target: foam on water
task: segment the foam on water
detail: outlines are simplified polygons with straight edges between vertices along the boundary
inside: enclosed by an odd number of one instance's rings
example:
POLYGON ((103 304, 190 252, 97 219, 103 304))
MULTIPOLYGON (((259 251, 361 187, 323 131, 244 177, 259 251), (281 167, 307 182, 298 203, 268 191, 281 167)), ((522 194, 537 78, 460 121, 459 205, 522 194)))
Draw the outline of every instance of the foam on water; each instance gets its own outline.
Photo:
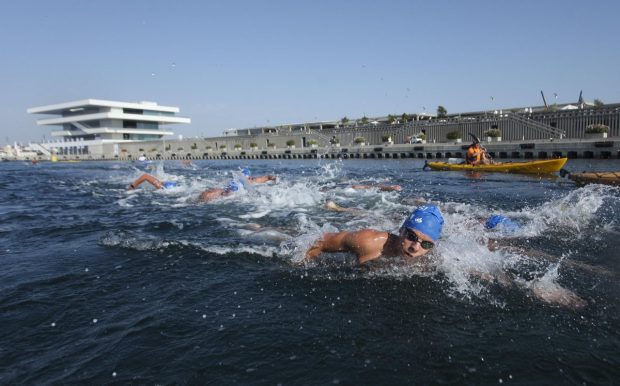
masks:
MULTIPOLYGON (((145 191, 138 198, 134 192, 117 202, 120 206, 131 207, 135 199, 150 200, 152 205, 178 207, 197 205, 195 198, 201 191, 210 187, 223 185, 232 175, 241 187, 235 194, 210 205, 235 205, 236 213, 231 217, 217 218, 221 224, 235 231, 241 240, 236 246, 197 244, 200 249, 219 254, 240 252, 268 256, 276 254, 296 265, 304 261, 305 252, 323 233, 368 228, 397 232, 405 215, 418 205, 429 201, 430 194, 422 194, 422 198, 403 197, 403 192, 381 192, 377 189, 352 189, 351 184, 369 184, 390 183, 383 178, 366 178, 360 181, 347 177, 342 170, 342 162, 319 163, 314 173, 302 173, 294 178, 280 178, 277 184, 250 184, 239 171, 227 172, 217 171, 209 176, 191 177, 165 175, 184 182, 175 188, 156 191, 145 191), (324 210, 321 205, 328 200, 334 200, 341 206, 360 209, 351 213, 335 213, 324 210), (249 224, 248 220, 261 222, 249 224)), ((514 285, 543 297, 551 297, 564 290, 559 284, 559 268, 563 263, 563 258, 551 256, 558 263, 555 270, 550 267, 551 262, 541 265, 540 259, 531 256, 526 248, 519 247, 519 243, 532 239, 547 239, 550 235, 567 234, 579 237, 596 237, 583 231, 597 226, 603 231, 612 231, 615 224, 614 208, 618 207, 618 189, 595 185, 590 185, 549 200, 537 206, 502 211, 482 204, 457 202, 434 202, 442 208, 445 220, 444 233, 434 252, 430 267, 411 266, 396 259, 360 274, 373 278, 439 275, 448 293, 461 298, 483 298, 494 304, 503 304, 502 300, 489 295, 489 282, 498 282, 505 285, 514 285), (514 232, 501 229, 486 230, 483 224, 489 216, 497 213, 509 217, 521 226, 514 232), (592 220, 601 216, 607 219, 599 224, 592 220)), ((152 240, 137 240, 131 237, 117 241, 109 237, 101 242, 107 245, 117 244, 139 248, 160 248, 162 244, 152 240)), ((163 167, 159 163, 158 172, 163 173, 163 167)))

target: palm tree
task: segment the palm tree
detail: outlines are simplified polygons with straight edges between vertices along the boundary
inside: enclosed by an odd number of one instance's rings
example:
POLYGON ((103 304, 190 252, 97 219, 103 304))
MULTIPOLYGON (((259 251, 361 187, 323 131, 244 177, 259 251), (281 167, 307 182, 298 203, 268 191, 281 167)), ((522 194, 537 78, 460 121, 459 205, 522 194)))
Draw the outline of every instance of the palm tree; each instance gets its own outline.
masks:
POLYGON ((347 126, 346 125, 349 121, 349 120, 346 116, 342 118, 340 122, 341 122, 343 126, 347 126))
POLYGON ((364 116, 360 119, 360 123, 364 125, 369 123, 369 118, 365 116, 364 116))
POLYGON ((446 108, 445 107, 440 105, 440 106, 437 107, 437 117, 439 118, 443 118, 447 117, 447 113, 448 113, 446 108))
POLYGON ((594 99, 594 101, 593 102, 595 107, 600 107, 604 106, 604 102, 602 100, 598 99, 594 99))
POLYGON ((389 114, 391 115, 388 115, 388 122, 393 124, 394 123, 397 121, 397 117, 393 115, 389 114))
POLYGON ((410 120, 410 116, 406 113, 404 113, 401 115, 401 119, 403 123, 405 123, 409 121, 410 120))

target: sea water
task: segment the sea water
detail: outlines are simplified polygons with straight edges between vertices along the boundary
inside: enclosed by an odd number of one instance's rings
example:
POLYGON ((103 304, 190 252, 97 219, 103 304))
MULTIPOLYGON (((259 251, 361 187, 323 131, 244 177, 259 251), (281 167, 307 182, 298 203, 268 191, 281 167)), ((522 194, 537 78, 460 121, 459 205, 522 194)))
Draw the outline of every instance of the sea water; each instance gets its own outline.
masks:
MULTIPOLYGON (((339 160, 245 161, 195 161, 190 169, 177 160, 150 164, 109 162, 0 164, 0 384, 369 384, 614 384, 620 379, 620 339, 618 266, 620 190, 596 184, 578 188, 570 181, 555 177, 422 171, 422 160, 339 160), (311 262, 303 261, 305 250, 324 232, 373 228, 396 233, 408 213, 417 205, 430 202, 440 206, 445 219, 444 232, 427 265, 410 264, 395 256, 361 266, 348 254, 325 255, 311 262), (232 195, 206 204, 195 200, 204 189, 226 186, 243 168, 248 166, 254 175, 277 174, 278 182, 244 187, 232 195), (156 191, 147 183, 129 192, 128 185, 146 171, 178 186, 156 191), (520 225, 516 232, 484 229, 484 220, 492 214, 504 214, 520 225), (351 189, 353 184, 400 184, 401 192, 351 189), (330 212, 322 207, 329 200, 356 212, 330 212)), ((576 170, 618 170, 617 161, 569 161, 566 168, 576 170)))

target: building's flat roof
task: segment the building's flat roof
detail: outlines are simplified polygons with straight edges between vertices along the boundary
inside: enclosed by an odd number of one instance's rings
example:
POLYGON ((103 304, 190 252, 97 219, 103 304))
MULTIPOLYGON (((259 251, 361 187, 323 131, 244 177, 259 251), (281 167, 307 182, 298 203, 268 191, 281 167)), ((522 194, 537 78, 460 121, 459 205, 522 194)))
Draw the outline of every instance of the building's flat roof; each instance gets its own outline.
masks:
POLYGON ((62 114, 62 112, 71 109, 84 108, 92 106, 101 107, 113 107, 146 110, 175 113, 179 113, 179 108, 170 106, 161 106, 154 102, 136 102, 138 103, 93 99, 86 99, 81 100, 50 105, 28 108, 26 113, 35 114, 62 114))

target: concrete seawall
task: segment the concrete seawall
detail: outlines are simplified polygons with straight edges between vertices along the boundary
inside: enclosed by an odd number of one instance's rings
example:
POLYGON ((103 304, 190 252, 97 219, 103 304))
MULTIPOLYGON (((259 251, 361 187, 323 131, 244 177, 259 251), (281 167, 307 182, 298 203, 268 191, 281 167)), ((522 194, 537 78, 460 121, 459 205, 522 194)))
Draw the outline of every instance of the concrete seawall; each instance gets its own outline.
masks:
MULTIPOLYGON (((398 159, 407 158, 428 159, 463 158, 470 143, 445 143, 389 144, 378 145, 313 147, 299 148, 275 148, 263 149, 259 148, 200 151, 196 149, 183 152, 162 151, 145 153, 137 151, 131 152, 127 151, 113 157, 94 158, 87 156, 80 159, 108 159, 135 160, 142 156, 152 160, 159 159, 209 159, 213 160, 222 159, 310 159, 314 158, 373 159, 398 159)), ((609 159, 620 158, 620 137, 595 139, 567 140, 546 140, 487 142, 482 143, 492 157, 499 159, 541 159, 557 157, 582 158, 596 158, 609 159)))

